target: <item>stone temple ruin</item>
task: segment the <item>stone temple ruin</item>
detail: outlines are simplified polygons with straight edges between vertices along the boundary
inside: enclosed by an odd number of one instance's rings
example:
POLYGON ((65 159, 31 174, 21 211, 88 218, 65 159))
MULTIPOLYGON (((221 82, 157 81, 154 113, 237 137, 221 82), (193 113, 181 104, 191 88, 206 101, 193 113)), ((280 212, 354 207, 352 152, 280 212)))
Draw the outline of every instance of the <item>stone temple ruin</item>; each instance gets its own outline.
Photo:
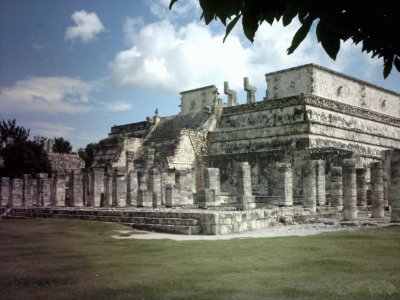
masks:
POLYGON ((219 96, 218 89, 213 85, 181 92, 181 113, 163 118, 157 113, 146 121, 112 127, 108 138, 100 142, 101 146, 97 151, 91 168, 75 170, 67 174, 57 173, 51 179, 45 174, 36 180, 27 175, 20 179, 1 178, 0 193, 1 206, 12 206, 10 215, 76 218, 122 222, 138 228, 189 234, 222 234, 264 228, 280 222, 299 222, 318 216, 355 221, 361 212, 370 212, 372 218, 383 218, 386 211, 391 211, 391 221, 400 222, 400 94, 312 64, 302 66, 266 74, 267 89, 266 96, 258 101, 254 100, 256 88, 250 85, 248 78, 244 78, 244 89, 247 93, 247 104, 238 104, 236 92, 224 82, 225 103, 219 96))

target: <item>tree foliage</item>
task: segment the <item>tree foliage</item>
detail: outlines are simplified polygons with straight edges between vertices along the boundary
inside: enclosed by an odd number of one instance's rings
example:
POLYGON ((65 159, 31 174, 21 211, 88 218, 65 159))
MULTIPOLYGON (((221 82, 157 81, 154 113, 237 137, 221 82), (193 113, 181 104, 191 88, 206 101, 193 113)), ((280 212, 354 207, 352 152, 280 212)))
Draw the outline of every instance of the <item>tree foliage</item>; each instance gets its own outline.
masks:
POLYGON ((10 119, 6 121, 3 119, 0 123, 0 130, 1 140, 5 141, 8 138, 12 138, 14 142, 21 141, 26 141, 28 138, 30 133, 30 129, 26 129, 22 126, 18 126, 16 125, 16 121, 15 119, 11 120, 10 119))
POLYGON ((85 166, 86 168, 91 166, 93 161, 95 151, 98 146, 98 144, 94 143, 89 143, 84 149, 80 148, 78 151, 78 155, 85 161, 85 166))
POLYGON ((58 153, 71 153, 72 149, 72 147, 69 141, 61 137, 57 137, 59 138, 55 138, 53 148, 53 152, 58 153))
MULTIPOLYGON (((317 39, 329 56, 335 60, 342 41, 352 40, 354 44, 362 43, 362 51, 370 54, 374 57, 382 58, 384 67, 383 74, 385 78, 390 74, 393 64, 400 73, 400 40, 397 33, 400 27, 400 19, 398 11, 393 1, 384 0, 372 5, 364 2, 339 0, 335 1, 321 1, 305 0, 301 1, 291 0, 272 1, 260 0, 199 0, 201 8, 203 12, 202 17, 207 25, 214 20, 220 20, 226 27, 226 38, 237 23, 241 19, 245 36, 253 43, 255 34, 259 26, 264 22, 271 24, 282 19, 283 26, 289 25, 296 16, 302 24, 293 37, 291 45, 287 50, 288 54, 292 54, 305 38, 315 23, 317 39)), ((169 3, 171 8, 177 0, 173 0, 169 3)))
POLYGON ((24 174, 31 174, 35 176, 39 173, 51 173, 51 166, 48 158, 42 146, 36 142, 23 140, 19 140, 7 146, 1 150, 0 154, 3 158, 4 162, 4 167, 0 169, 0 176, 5 177, 20 177, 24 174))

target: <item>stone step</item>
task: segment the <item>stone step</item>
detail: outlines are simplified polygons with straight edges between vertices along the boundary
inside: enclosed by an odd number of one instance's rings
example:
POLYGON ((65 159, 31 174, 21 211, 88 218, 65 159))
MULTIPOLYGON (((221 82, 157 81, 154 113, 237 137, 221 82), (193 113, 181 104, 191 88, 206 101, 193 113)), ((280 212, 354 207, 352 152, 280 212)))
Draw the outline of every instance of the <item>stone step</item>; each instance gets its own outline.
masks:
POLYGON ((167 233, 181 234, 192 235, 199 234, 200 232, 200 228, 199 226, 195 226, 173 225, 151 224, 149 224, 124 223, 129 226, 130 226, 135 229, 160 232, 167 233))

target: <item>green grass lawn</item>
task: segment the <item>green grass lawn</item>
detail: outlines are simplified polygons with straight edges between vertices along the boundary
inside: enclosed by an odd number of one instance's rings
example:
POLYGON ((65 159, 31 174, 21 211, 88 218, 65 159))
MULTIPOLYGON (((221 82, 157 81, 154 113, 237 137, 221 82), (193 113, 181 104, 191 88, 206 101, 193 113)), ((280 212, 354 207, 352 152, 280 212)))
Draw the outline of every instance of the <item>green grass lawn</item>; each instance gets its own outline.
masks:
POLYGON ((226 240, 213 241, 127 240, 119 240, 111 238, 119 230, 130 229, 121 225, 86 221, 50 219, 28 219, 24 220, 0 220, 0 299, 230 299, 400 299, 400 227, 396 226, 383 229, 364 230, 357 232, 326 233, 316 236, 226 240))

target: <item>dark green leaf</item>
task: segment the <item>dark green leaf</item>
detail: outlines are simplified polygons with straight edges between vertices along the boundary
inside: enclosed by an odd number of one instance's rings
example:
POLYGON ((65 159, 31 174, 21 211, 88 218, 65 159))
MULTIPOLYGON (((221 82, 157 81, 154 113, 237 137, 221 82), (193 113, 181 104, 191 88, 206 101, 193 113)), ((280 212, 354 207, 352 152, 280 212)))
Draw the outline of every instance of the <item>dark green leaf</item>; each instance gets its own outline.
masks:
MULTIPOLYGON (((388 56, 390 57, 385 57, 384 60, 384 66, 383 75, 386 80, 387 77, 390 73, 392 68, 393 60, 393 55, 388 56)), ((397 66, 396 67, 397 69, 397 66)))
POLYGON ((244 32, 247 38, 253 43, 254 41, 255 32, 257 31, 258 27, 258 22, 253 18, 243 15, 242 18, 242 23, 244 32))
POLYGON ((316 31, 317 38, 319 42, 321 42, 322 45, 327 54, 334 60, 335 60, 338 52, 340 48, 340 39, 334 31, 329 28, 331 27, 326 26, 324 22, 320 20, 317 26, 316 31))
POLYGON ((287 49, 287 53, 290 54, 294 52, 302 41, 304 40, 308 33, 312 24, 314 19, 310 16, 307 16, 302 25, 298 30, 294 36, 292 40, 291 46, 287 49))
POLYGON ((295 8, 294 6, 289 3, 285 11, 284 10, 282 21, 283 21, 283 25, 286 26, 290 24, 295 16, 296 16, 298 12, 295 8))
POLYGON ((227 37, 234 27, 240 18, 241 16, 241 14, 240 14, 236 16, 228 25, 226 29, 226 31, 225 35, 223 39, 223 41, 224 43, 227 37))
POLYGON ((216 13, 216 1, 203 0, 199 0, 200 5, 203 11, 203 14, 206 25, 208 25, 211 21, 215 19, 216 13))
POLYGON ((394 64, 397 70, 400 72, 400 60, 399 56, 396 56, 394 60, 394 64))
POLYGON ((169 5, 169 10, 171 10, 173 5, 175 5, 173 4, 179 0, 171 0, 170 4, 169 5))

